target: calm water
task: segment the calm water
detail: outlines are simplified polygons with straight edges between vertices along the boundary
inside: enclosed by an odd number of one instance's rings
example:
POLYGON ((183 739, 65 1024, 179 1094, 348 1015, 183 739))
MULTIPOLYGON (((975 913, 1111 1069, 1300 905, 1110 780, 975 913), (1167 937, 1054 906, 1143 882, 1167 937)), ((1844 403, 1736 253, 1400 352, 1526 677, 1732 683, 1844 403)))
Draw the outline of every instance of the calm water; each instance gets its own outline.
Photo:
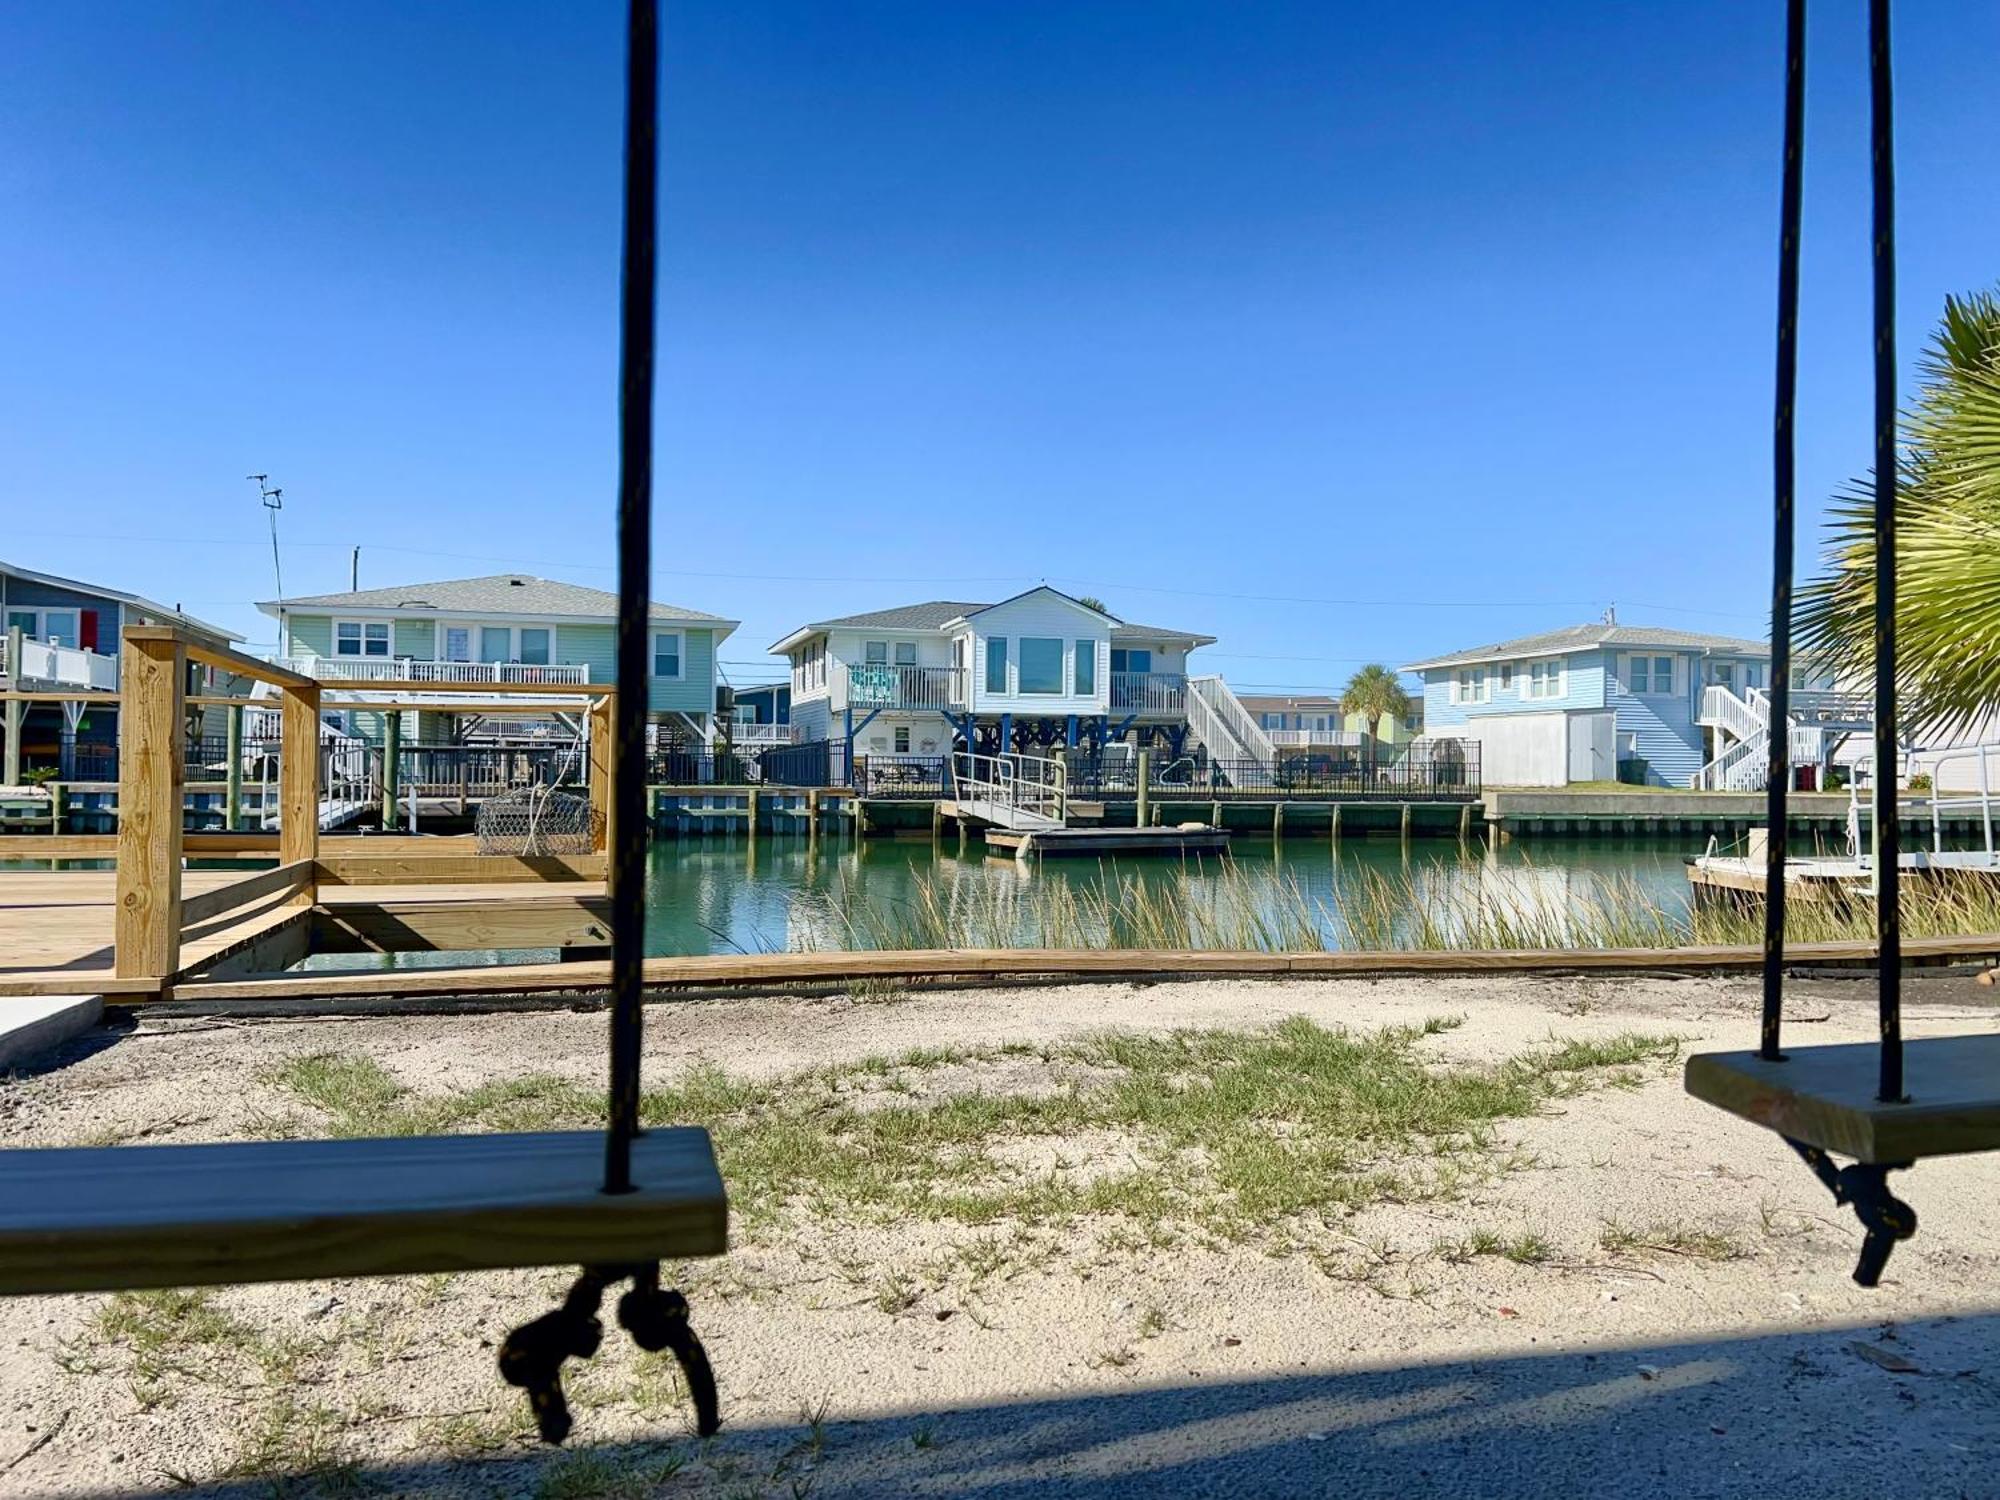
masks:
MULTIPOLYGON (((648 952, 662 955, 755 951, 841 945, 828 927, 821 898, 885 907, 909 902, 918 883, 934 876, 1017 891, 1027 882, 1066 881, 1090 885, 1122 872, 1150 882, 1172 881, 1186 868, 1197 881, 1214 877, 1215 869, 1155 858, 1132 860, 1052 859, 1024 867, 1011 858, 988 858, 976 846, 962 859, 949 839, 936 854, 928 842, 828 840, 810 854, 803 840, 759 838, 753 861, 742 839, 656 843, 648 877, 648 952)), ((1346 840, 1336 853, 1324 840, 1238 840, 1230 859, 1253 880, 1278 870, 1327 913, 1337 912, 1341 888, 1365 871, 1409 877, 1443 904, 1474 894, 1561 909, 1588 887, 1634 889, 1662 910, 1684 916, 1689 898, 1684 859, 1700 851, 1703 840, 1517 842, 1494 851, 1477 844, 1465 853, 1451 840, 1346 840)), ((1325 929, 1330 945, 1341 946, 1338 919, 1330 917, 1325 929)))

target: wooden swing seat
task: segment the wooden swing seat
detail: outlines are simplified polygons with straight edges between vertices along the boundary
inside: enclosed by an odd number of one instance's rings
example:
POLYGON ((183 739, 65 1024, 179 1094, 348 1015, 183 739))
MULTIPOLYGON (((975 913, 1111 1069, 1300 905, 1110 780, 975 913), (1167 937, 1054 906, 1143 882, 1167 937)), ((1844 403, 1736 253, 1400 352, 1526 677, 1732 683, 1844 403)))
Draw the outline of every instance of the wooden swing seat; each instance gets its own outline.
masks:
POLYGON ((633 1141, 633 1192, 610 1196, 601 1191, 606 1138, 594 1131, 0 1151, 0 1294, 59 1293, 561 1265, 612 1265, 720 1254, 727 1247, 727 1200, 708 1132, 696 1126, 646 1131, 633 1141))
POLYGON ((1885 1103, 1876 1098, 1880 1052, 1875 1042, 1791 1048, 1782 1062, 1766 1061, 1753 1050, 1691 1055, 1685 1067, 1685 1087, 1691 1095, 1791 1139, 1866 1163, 1904 1163, 1930 1157, 2000 1149, 2000 1032, 1986 1034, 1929 1038, 1904 1042, 1905 1103, 1885 1103))

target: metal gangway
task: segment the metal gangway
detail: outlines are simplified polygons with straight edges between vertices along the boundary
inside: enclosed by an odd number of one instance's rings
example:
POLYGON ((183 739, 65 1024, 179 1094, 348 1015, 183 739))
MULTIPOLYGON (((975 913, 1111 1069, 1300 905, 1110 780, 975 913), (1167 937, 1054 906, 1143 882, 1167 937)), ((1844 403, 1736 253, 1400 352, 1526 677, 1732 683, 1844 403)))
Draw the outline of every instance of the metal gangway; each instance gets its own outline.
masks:
POLYGON ((1043 831, 1067 826, 1067 791, 1065 766, 1056 759, 1015 754, 987 755, 960 751, 952 758, 953 792, 959 811, 1001 828, 1017 831, 1043 831))
MULTIPOLYGON (((1931 777, 1930 791, 1908 800, 1929 814, 1933 832, 1930 851, 1904 854, 1901 864, 1906 867, 2000 872, 2000 854, 1996 854, 1996 782, 2000 782, 2000 742, 1935 750, 1912 749, 1899 752, 1898 783, 1907 787, 1910 777, 1921 774, 1931 777), (1981 847, 1970 850, 1950 850, 1945 847, 1944 824, 1948 815, 1977 810, 1981 847), (1973 790, 1954 793, 1945 791, 1946 767, 1972 765, 1973 790)), ((1875 863, 1872 832, 1873 802, 1862 790, 1873 779, 1874 757, 1870 755, 1855 760, 1851 781, 1847 823, 1849 855, 1858 869, 1873 875, 1875 863)))
MULTIPOLYGON (((349 824, 379 806, 380 787, 373 771, 370 747, 361 737, 335 731, 323 724, 318 751, 321 757, 318 826, 323 832, 349 824)), ((281 799, 278 794, 280 742, 275 736, 267 739, 245 741, 245 756, 260 767, 261 826, 267 830, 279 827, 281 820, 281 799)))

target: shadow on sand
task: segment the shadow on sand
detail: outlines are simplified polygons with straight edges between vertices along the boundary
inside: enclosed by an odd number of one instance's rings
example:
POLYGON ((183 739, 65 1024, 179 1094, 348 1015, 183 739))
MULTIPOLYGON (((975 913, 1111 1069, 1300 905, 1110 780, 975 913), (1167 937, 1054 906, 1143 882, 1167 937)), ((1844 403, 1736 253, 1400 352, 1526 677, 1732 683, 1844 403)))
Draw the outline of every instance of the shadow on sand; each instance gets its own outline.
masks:
MULTIPOLYGON (((1839 1325, 1690 1342, 1520 1352, 1401 1366, 1314 1370, 1248 1379, 1165 1383, 839 1419, 869 1402, 867 1388, 835 1390, 817 1452, 800 1424, 730 1428, 706 1445, 679 1432, 649 1444, 589 1445, 587 1412, 571 1449, 480 1459, 376 1464, 327 1476, 327 1490, 411 1496, 716 1494, 790 1496, 932 1495, 1017 1500, 1054 1495, 1137 1496, 1546 1497, 1861 1496, 2000 1497, 2000 1315, 1980 1315, 1902 1325, 1839 1325), (1859 1342, 1915 1367, 1900 1373, 1854 1349, 1859 1342)), ((218 1496, 315 1493, 314 1476, 208 1486, 218 1496)))

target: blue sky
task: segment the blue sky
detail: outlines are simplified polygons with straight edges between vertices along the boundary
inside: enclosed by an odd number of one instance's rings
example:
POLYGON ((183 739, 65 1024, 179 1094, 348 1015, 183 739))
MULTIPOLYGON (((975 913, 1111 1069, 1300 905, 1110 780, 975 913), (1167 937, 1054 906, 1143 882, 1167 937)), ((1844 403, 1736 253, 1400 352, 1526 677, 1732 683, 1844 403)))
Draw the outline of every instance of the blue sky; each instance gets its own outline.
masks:
MULTIPOLYGON (((1221 636, 1210 661, 1242 686, 1331 686, 1365 659, 1393 661, 1596 616, 1761 634, 1768 562, 1769 411, 1782 5, 1718 4, 844 3, 678 0, 667 7, 658 596, 745 620, 724 659, 746 665, 802 620, 929 597, 985 599, 1046 579, 1133 618, 1221 636)), ((252 471, 283 485, 286 590, 343 589, 356 543, 364 587, 516 568, 611 587, 621 13, 617 4, 0 3, 0 557, 138 589, 270 642, 252 603, 274 591, 252 471)), ((1908 0, 1898 8, 1903 353, 1910 362, 1945 295, 2000 279, 2000 99, 1989 86, 2000 8, 1908 0)), ((1869 454, 1865 62, 1862 0, 1817 0, 1812 41, 1801 444, 1806 518, 1869 454)))

